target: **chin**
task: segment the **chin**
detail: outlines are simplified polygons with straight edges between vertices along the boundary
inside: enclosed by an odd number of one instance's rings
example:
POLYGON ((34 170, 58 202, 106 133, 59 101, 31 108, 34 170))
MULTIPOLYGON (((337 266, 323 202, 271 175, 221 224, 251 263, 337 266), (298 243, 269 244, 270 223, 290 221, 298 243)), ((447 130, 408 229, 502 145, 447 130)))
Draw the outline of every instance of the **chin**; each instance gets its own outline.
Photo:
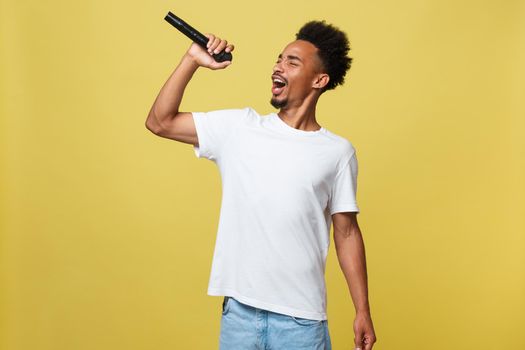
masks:
POLYGON ((274 97, 272 97, 272 98, 270 101, 271 105, 276 108, 278 109, 282 108, 286 106, 288 101, 287 99, 279 100, 274 97))

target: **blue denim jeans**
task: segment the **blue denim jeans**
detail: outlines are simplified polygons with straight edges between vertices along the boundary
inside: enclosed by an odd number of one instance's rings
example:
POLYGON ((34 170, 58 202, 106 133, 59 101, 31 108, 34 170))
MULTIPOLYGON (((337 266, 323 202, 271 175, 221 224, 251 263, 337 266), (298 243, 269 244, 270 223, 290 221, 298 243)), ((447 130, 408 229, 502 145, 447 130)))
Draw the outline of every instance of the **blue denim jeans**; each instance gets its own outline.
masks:
POLYGON ((222 306, 222 313, 220 335, 220 350, 331 350, 331 342, 329 334, 327 320, 313 320, 295 317, 257 308, 244 304, 229 296, 225 296, 222 306))

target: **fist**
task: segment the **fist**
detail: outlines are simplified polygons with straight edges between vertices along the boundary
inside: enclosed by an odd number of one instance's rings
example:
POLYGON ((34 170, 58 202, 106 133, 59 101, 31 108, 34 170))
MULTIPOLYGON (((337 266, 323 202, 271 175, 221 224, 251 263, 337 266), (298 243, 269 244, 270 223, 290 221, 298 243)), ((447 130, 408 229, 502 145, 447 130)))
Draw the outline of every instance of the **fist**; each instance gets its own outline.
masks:
POLYGON ((230 52, 234 50, 234 45, 230 44, 225 40, 219 38, 212 34, 204 34, 208 39, 207 48, 206 50, 197 44, 193 42, 188 50, 187 54, 200 66, 209 68, 213 70, 226 68, 227 66, 231 64, 231 61, 217 62, 213 59, 212 54, 216 54, 224 50, 226 52, 230 52))

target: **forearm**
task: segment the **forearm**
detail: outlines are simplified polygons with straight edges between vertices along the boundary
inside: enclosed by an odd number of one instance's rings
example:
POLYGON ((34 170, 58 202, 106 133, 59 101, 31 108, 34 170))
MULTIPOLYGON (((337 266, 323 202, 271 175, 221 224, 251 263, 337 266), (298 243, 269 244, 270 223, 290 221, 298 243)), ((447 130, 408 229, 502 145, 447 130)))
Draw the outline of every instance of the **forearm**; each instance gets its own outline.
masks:
POLYGON ((354 229, 345 234, 336 234, 335 243, 339 264, 345 277, 357 313, 358 312, 365 312, 370 313, 370 308, 368 298, 368 294, 366 260, 364 244, 362 235, 359 229, 354 229))
POLYGON ((179 109, 185 89, 199 65, 187 54, 185 54, 176 68, 162 87, 151 108, 147 119, 147 123, 150 124, 162 125, 167 120, 174 117, 179 111, 179 109))

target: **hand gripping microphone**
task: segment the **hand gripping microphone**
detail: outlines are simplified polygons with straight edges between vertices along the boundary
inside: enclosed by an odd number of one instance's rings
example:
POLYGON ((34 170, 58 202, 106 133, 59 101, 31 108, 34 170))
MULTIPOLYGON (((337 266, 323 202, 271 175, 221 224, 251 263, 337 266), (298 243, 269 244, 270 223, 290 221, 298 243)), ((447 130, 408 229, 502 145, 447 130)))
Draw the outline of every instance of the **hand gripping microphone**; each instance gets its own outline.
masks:
MULTIPOLYGON (((164 19, 185 35, 194 42, 196 43, 206 50, 209 39, 205 36, 178 17, 169 11, 164 19)), ((217 54, 212 54, 212 56, 216 62, 231 61, 232 59, 232 53, 223 51, 217 54)))

